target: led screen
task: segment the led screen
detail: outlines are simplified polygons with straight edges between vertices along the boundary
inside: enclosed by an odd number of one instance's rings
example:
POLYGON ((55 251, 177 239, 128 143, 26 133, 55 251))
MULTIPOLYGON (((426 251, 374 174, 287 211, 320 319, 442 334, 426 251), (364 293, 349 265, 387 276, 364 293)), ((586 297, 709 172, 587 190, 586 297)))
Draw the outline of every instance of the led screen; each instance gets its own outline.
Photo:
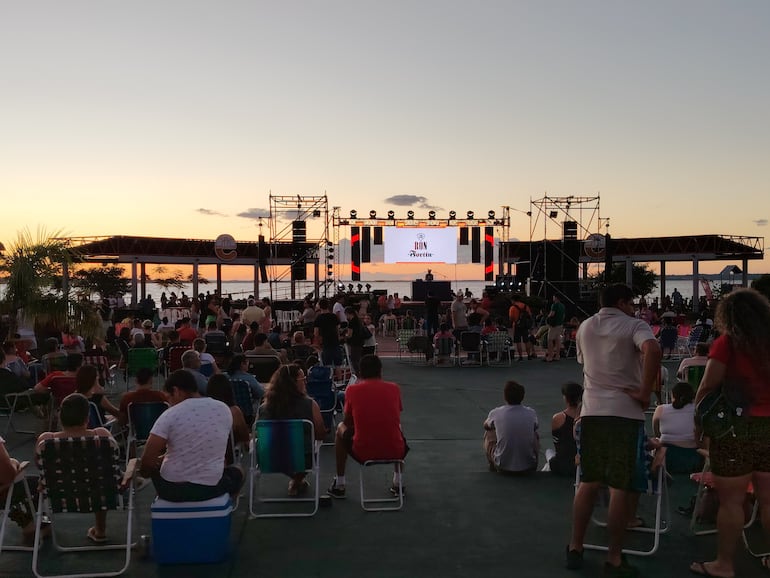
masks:
POLYGON ((384 227, 384 263, 446 263, 453 264, 457 263, 457 227, 433 228, 412 228, 384 227))

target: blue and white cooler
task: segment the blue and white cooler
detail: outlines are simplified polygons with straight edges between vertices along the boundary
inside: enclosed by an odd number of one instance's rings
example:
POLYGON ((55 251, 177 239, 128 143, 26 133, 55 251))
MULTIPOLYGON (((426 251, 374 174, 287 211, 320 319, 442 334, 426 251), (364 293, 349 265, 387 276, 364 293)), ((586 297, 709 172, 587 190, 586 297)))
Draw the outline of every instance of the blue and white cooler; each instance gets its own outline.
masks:
POLYGON ((218 563, 227 558, 231 524, 232 503, 229 495, 225 494, 216 498, 199 502, 171 502, 156 498, 151 505, 152 531, 152 550, 154 559, 160 564, 218 563))

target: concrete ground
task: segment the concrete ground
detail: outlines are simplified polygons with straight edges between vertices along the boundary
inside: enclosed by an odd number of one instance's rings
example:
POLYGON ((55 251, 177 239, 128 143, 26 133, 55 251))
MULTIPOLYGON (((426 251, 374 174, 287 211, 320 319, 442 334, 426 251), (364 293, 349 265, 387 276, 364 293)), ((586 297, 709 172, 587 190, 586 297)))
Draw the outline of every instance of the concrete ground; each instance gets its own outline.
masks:
MULTIPOLYGON (((541 419, 542 451, 551 446, 549 427, 551 415, 562 408, 559 388, 566 380, 581 380, 581 367, 572 359, 547 364, 536 360, 499 367, 431 367, 422 362, 407 363, 390 358, 385 360, 385 378, 400 383, 404 398, 403 428, 411 447, 404 478, 408 493, 403 511, 392 513, 366 513, 359 507, 357 465, 349 463, 348 497, 322 509, 312 518, 248 520, 246 499, 232 518, 231 555, 222 564, 191 566, 159 566, 150 558, 135 557, 126 576, 137 577, 285 576, 290 577, 452 577, 514 575, 535 578, 601 576, 603 554, 587 551, 582 571, 564 570, 564 549, 569 537, 573 481, 540 472, 527 477, 508 477, 488 472, 481 446, 482 422, 490 409, 502 403, 502 386, 506 379, 516 379, 527 388, 525 403, 536 410, 541 419)), ((686 576, 691 561, 710 559, 715 553, 715 536, 692 536, 686 518, 676 513, 677 506, 686 506, 695 488, 686 478, 677 477, 671 489, 671 531, 662 537, 660 549, 653 557, 631 559, 644 576, 686 576)), ((119 567, 119 552, 59 554, 47 543, 42 553, 44 572, 99 572, 98 564, 119 567)), ((31 553, 3 552, 0 558, 0 577, 30 577, 31 553)), ((154 493, 150 486, 137 494, 138 534, 149 534, 149 505, 154 493)), ((64 520, 59 530, 71 536, 70 540, 83 542, 90 516, 64 520)), ((22 459, 31 458, 32 436, 11 435, 7 445, 11 454, 22 459)), ((326 488, 334 474, 333 447, 327 446, 321 449, 321 490, 326 488)), ((759 564, 740 548, 737 566, 738 576, 763 576, 759 564)), ((387 468, 366 473, 372 489, 384 491, 390 482, 387 468)), ((107 532, 116 537, 125 518, 111 512, 107 532)), ((286 479, 268 484, 266 489, 284 493, 286 479)), ((648 522, 654 518, 645 505, 640 512, 648 522)), ((591 538, 602 539, 602 530, 591 530, 591 538)), ((16 541, 15 527, 7 543, 16 541)), ((629 536, 636 544, 642 535, 629 536)), ((669 362, 674 371, 678 362, 669 362)))

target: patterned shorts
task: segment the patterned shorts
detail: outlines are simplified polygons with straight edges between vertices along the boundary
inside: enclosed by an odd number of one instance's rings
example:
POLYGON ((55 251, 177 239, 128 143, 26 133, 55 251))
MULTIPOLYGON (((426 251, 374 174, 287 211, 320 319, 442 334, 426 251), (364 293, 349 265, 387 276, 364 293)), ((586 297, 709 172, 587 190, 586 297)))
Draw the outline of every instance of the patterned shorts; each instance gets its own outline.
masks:
POLYGON ((602 416, 588 416, 581 418, 579 426, 578 450, 581 470, 581 481, 589 483, 598 482, 620 490, 643 492, 647 490, 649 477, 647 454, 644 447, 646 439, 643 421, 618 417, 602 416))
POLYGON ((748 417, 737 427, 735 437, 729 434, 719 439, 711 439, 709 450, 712 471, 716 475, 724 477, 738 477, 754 472, 770 472, 770 417, 748 417))

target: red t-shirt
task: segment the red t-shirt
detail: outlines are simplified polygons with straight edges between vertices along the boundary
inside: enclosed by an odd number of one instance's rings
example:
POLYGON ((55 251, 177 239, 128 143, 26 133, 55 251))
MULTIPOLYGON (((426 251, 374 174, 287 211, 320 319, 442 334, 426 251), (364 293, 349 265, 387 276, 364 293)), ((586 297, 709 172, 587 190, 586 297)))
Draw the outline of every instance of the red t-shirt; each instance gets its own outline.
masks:
POLYGON ((727 365, 727 378, 735 377, 739 383, 745 383, 748 389, 747 393, 750 397, 749 416, 755 416, 770 417, 770 376, 764 375, 748 355, 732 347, 727 336, 723 335, 714 340, 709 351, 709 357, 727 365))
POLYGON ((353 452, 358 459, 363 461, 377 459, 400 459, 404 457, 405 444, 400 425, 400 414, 403 409, 399 388, 396 384, 376 379, 367 379, 349 386, 346 390, 344 413, 352 416, 354 425, 353 452))
POLYGON ((181 342, 185 342, 191 344, 198 336, 197 331, 189 326, 185 326, 180 328, 178 332, 181 342))

